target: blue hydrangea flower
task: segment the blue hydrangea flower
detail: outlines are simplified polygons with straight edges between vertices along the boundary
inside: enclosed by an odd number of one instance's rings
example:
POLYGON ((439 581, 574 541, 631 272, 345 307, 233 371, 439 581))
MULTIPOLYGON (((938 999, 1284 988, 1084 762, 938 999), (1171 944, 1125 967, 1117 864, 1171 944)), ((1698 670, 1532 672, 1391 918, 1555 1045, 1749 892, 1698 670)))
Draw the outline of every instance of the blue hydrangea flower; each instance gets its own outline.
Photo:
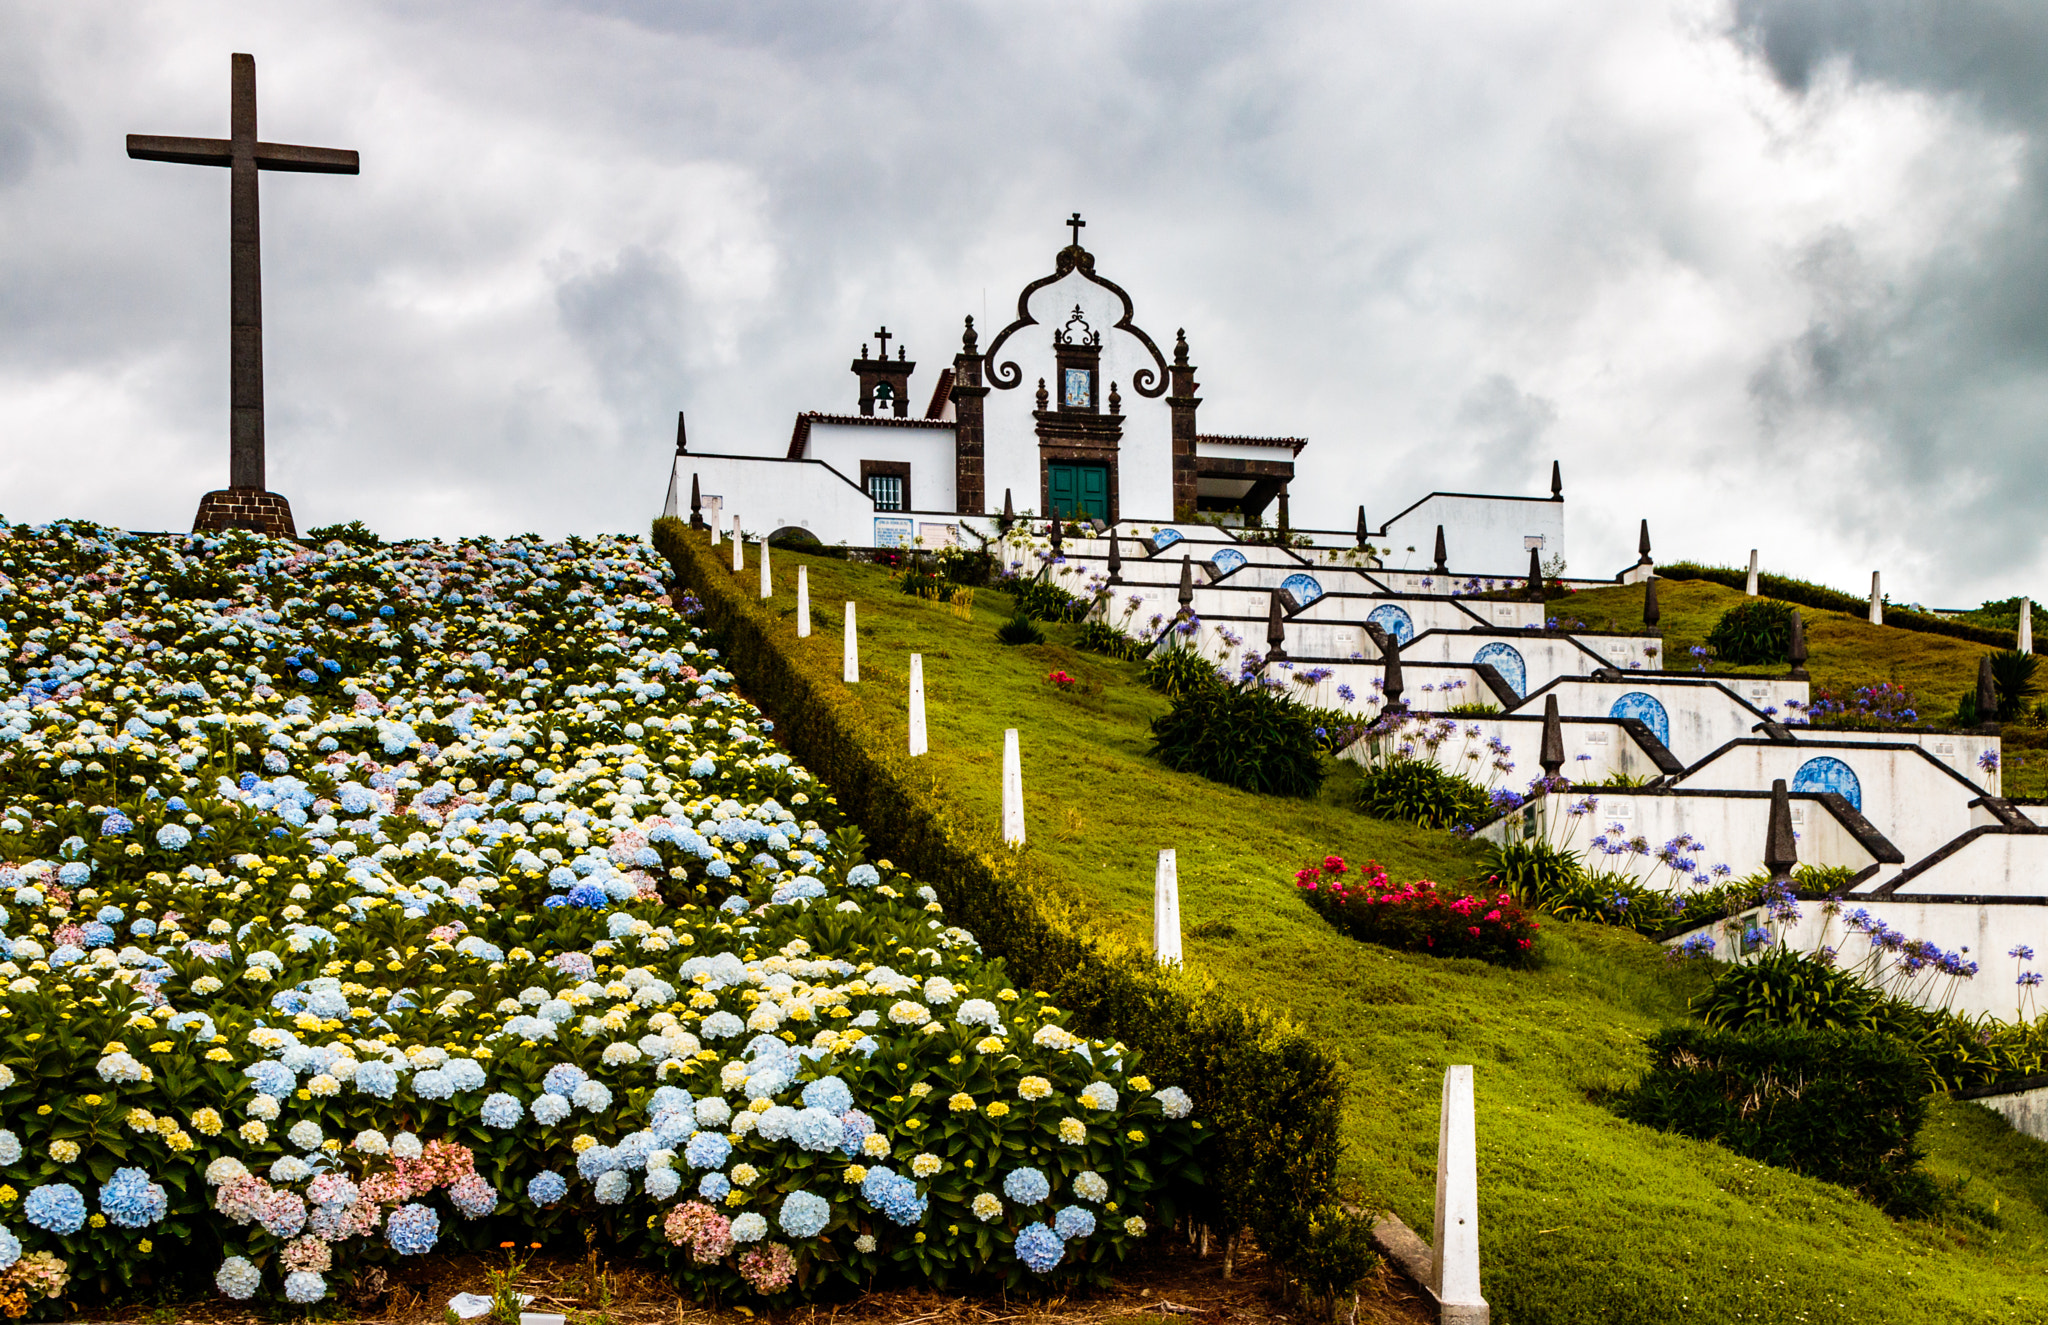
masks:
POLYGON ((4 1270, 15 1264, 22 1256, 22 1248, 18 1238, 9 1230, 0 1227, 0 1270, 4 1270))
POLYGON ((843 1140, 844 1130, 840 1116, 826 1109, 814 1107, 796 1112, 788 1133, 802 1149, 815 1152, 825 1152, 837 1148, 843 1140))
POLYGON ((601 1175, 618 1167, 615 1151, 601 1144, 591 1146, 576 1156, 575 1164, 579 1175, 588 1180, 594 1180, 601 1175))
POLYGON ((431 1101, 446 1100, 454 1095, 454 1085, 445 1072, 438 1069, 427 1069, 415 1073, 412 1082, 413 1091, 419 1099, 431 1101))
POLYGON ((391 1099, 395 1093, 398 1083, 397 1072, 390 1064, 382 1061, 369 1061, 361 1064, 353 1076, 353 1083, 356 1090, 382 1099, 391 1099))
POLYGON ((852 1093, 841 1078, 834 1076, 818 1079, 806 1085, 802 1092, 803 1103, 812 1108, 825 1110, 836 1115, 844 1115, 852 1106, 852 1093))
POLYGON ((1015 1203, 1026 1205, 1034 1205, 1044 1201, 1050 1196, 1050 1183, 1039 1169, 1027 1167, 1014 1170, 1005 1177, 1003 1187, 1006 1196, 1015 1203))
POLYGON ((817 1236, 829 1221, 831 1213, 830 1203, 824 1198, 808 1191, 799 1189, 788 1192, 781 1205, 778 1216, 778 1224, 787 1235, 805 1239, 817 1236))
POLYGON ((1092 1236, 1096 1228, 1096 1219, 1093 1212, 1079 1206, 1071 1205, 1058 1210, 1053 1222, 1053 1230, 1063 1240, 1092 1236))
POLYGON ((543 1079, 543 1089, 548 1093, 566 1098, 571 1096, 579 1086, 589 1079, 582 1069, 570 1064, 558 1064, 548 1070, 543 1079))
POLYGON ((746 1243, 758 1241, 768 1233, 768 1225, 765 1217, 759 1213, 750 1211, 739 1216, 732 1221, 730 1228, 730 1236, 735 1243, 746 1243))
POLYGON ((683 1158, 694 1169, 721 1169, 731 1153, 731 1144, 724 1135, 715 1132, 703 1131, 694 1135, 686 1145, 683 1158))
POLYGON ((907 1226, 917 1223, 924 1215, 929 1201, 918 1193, 914 1182, 884 1166, 876 1166, 868 1169, 862 1188, 862 1194, 872 1206, 896 1223, 907 1226))
POLYGON ((504 1130, 515 1126, 525 1117, 525 1108, 517 1098, 505 1092, 496 1092, 485 1099, 480 1114, 481 1119, 488 1127, 504 1130))
POLYGON ((611 1090, 601 1082, 593 1080, 587 1080, 576 1088, 571 1100, 575 1106, 591 1113, 599 1113, 610 1107, 613 1098, 611 1090))
POLYGON ((549 1093, 545 1093, 535 1099, 530 1107, 534 1120, 541 1125, 553 1125, 568 1117, 571 1111, 571 1107, 567 1099, 560 1095, 549 1093))
POLYGON ((281 1062, 263 1060, 244 1068, 244 1074, 253 1080, 258 1093, 281 1099, 290 1095, 298 1088, 297 1075, 281 1062))
POLYGON ((29 1192, 24 1205, 24 1214, 30 1223, 43 1230, 61 1235, 74 1233, 85 1224, 87 1213, 85 1200, 77 1188, 68 1184, 41 1184, 29 1192))
POLYGON ((254 1264, 244 1257, 237 1255, 226 1258, 216 1273, 216 1284, 222 1293, 234 1300, 246 1300, 254 1295, 261 1285, 261 1273, 254 1264))
POLYGON ((1055 1232, 1042 1222, 1034 1222, 1019 1230, 1014 1245, 1017 1257, 1027 1268, 1041 1275, 1049 1272, 1059 1264, 1064 1255, 1064 1244, 1055 1232))
POLYGON ((386 1221, 386 1240, 391 1247, 401 1255, 422 1255, 432 1250, 438 1240, 439 1230, 439 1217, 432 1208, 418 1203, 408 1203, 393 1211, 386 1221))
POLYGON ((597 1201, 602 1204, 620 1204, 632 1193, 632 1181, 625 1172, 613 1170, 600 1175, 595 1184, 594 1191, 597 1201))
POLYGON ((286 1276, 284 1286, 287 1300, 296 1304, 310 1304, 323 1300, 327 1291, 326 1281, 321 1274, 309 1271, 295 1271, 286 1276))
POLYGON ((535 1205, 548 1206, 562 1199, 567 1194, 567 1183, 559 1173, 553 1170, 543 1170, 530 1179, 527 1185, 527 1196, 535 1205))
POLYGON ((649 1197, 657 1201, 666 1201, 676 1195, 681 1185, 681 1176, 673 1168, 651 1170, 644 1179, 644 1190, 649 1197))
POLYGON ((868 863, 855 866, 847 872, 845 881, 848 887, 863 888, 871 888, 880 884, 880 877, 876 868, 868 863))
MULTIPOLYGON (((179 824, 166 824, 159 828, 154 836, 158 846, 168 851, 181 851, 191 843, 192 835, 188 829, 179 824)), ((242 1260, 238 1257, 233 1260, 242 1260)))

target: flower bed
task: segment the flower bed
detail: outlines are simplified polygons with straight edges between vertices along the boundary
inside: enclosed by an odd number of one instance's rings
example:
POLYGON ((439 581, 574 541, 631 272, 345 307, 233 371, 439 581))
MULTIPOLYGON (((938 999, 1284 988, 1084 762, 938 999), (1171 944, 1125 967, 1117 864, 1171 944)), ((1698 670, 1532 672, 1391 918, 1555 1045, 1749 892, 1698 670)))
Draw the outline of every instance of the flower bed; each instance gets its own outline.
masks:
POLYGON ((1299 892, 1314 910, 1355 938, 1389 947, 1447 957, 1471 957, 1502 965, 1524 965, 1530 960, 1537 926, 1508 893, 1459 894, 1443 891, 1429 879, 1396 885, 1374 861, 1355 871, 1336 855, 1302 869, 1295 876, 1299 892))
POLYGON ((670 613, 644 545, 623 539, 300 548, 255 538, 151 539, 62 525, 7 530, 0 552, 7 699, 0 709, 0 1174, 0 1309, 18 1315, 63 1293, 65 1276, 127 1284, 190 1262, 232 1296, 317 1301, 359 1264, 561 1231, 662 1260, 689 1291, 793 1297, 839 1280, 1096 1274, 1162 1218, 1200 1129, 1182 1091, 1153 1087, 1124 1046, 1081 1038, 1042 997, 1015 988, 925 888, 861 854, 822 786, 778 750, 698 632, 670 613))

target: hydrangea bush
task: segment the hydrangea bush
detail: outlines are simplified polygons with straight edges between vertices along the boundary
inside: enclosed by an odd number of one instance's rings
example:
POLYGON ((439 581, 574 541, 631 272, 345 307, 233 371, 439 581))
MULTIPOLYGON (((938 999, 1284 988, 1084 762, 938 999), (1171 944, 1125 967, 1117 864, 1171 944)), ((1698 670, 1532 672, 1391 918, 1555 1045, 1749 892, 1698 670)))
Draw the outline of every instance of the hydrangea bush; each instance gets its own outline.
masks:
POLYGON ((671 611, 644 544, 625 539, 293 546, 237 533, 222 539, 144 537, 64 524, 0 533, 0 1010, 0 1311, 19 1316, 61 1296, 68 1277, 124 1284, 165 1272, 175 1244, 228 1296, 317 1303, 356 1265, 558 1232, 662 1260, 688 1292, 776 1296, 878 1277, 1090 1277, 1173 1213, 1171 1184, 1193 1180, 1198 1123, 1182 1090, 1150 1083, 1123 1045, 1082 1038, 944 917, 932 891, 863 856, 822 787, 769 742, 772 725, 738 696, 702 633, 671 611))

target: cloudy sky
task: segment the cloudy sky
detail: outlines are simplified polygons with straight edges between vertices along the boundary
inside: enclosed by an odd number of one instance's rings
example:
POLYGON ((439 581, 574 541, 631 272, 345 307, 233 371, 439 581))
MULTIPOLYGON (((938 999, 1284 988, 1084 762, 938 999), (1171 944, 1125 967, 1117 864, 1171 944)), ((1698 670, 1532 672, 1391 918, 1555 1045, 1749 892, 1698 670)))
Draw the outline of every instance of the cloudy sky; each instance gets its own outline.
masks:
POLYGON ((1636 519, 1649 517, 1659 558, 1746 559, 1854 588, 1880 567, 1895 598, 1947 605, 2047 587, 2048 395, 2048 8, 2025 0, 1416 0, 1412 3, 991 3, 360 0, 352 4, 0 0, 0 514, 176 529, 226 473, 226 172, 127 160, 125 132, 225 136, 230 51, 256 55, 264 138, 361 150, 360 178, 266 174, 262 188, 270 476, 305 526, 360 517, 387 534, 641 529, 659 504, 679 407, 701 449, 779 449, 797 410, 851 405, 850 354, 884 320, 931 370, 953 352, 961 313, 1001 312, 1066 239, 1060 218, 1079 208, 1101 270, 1127 286, 1155 337, 1186 326, 1204 387, 1203 429, 1308 435, 1295 519, 1347 527, 1360 500, 1380 519, 1431 489, 1543 492, 1552 458, 1564 463, 1571 571, 1609 574, 1633 558, 1636 519))

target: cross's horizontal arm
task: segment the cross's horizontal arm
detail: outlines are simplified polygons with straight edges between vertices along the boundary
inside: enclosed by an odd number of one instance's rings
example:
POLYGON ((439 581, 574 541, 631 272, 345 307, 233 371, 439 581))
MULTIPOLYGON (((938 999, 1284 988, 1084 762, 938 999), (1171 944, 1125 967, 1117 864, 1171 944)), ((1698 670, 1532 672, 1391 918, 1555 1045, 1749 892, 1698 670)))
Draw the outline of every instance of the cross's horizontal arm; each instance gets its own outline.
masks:
POLYGON ((129 134, 126 139, 128 155, 134 159, 190 164, 229 166, 232 161, 230 140, 221 139, 169 137, 129 134))
MULTIPOLYGON (((127 135, 127 153, 133 159, 227 167, 232 164, 232 146, 230 140, 136 135, 127 135)), ((258 142, 255 149, 256 163, 260 169, 309 173, 359 174, 359 153, 353 150, 258 142)))
POLYGON ((258 142, 256 146, 256 158, 259 169, 310 173, 359 174, 359 152, 353 150, 258 142))

